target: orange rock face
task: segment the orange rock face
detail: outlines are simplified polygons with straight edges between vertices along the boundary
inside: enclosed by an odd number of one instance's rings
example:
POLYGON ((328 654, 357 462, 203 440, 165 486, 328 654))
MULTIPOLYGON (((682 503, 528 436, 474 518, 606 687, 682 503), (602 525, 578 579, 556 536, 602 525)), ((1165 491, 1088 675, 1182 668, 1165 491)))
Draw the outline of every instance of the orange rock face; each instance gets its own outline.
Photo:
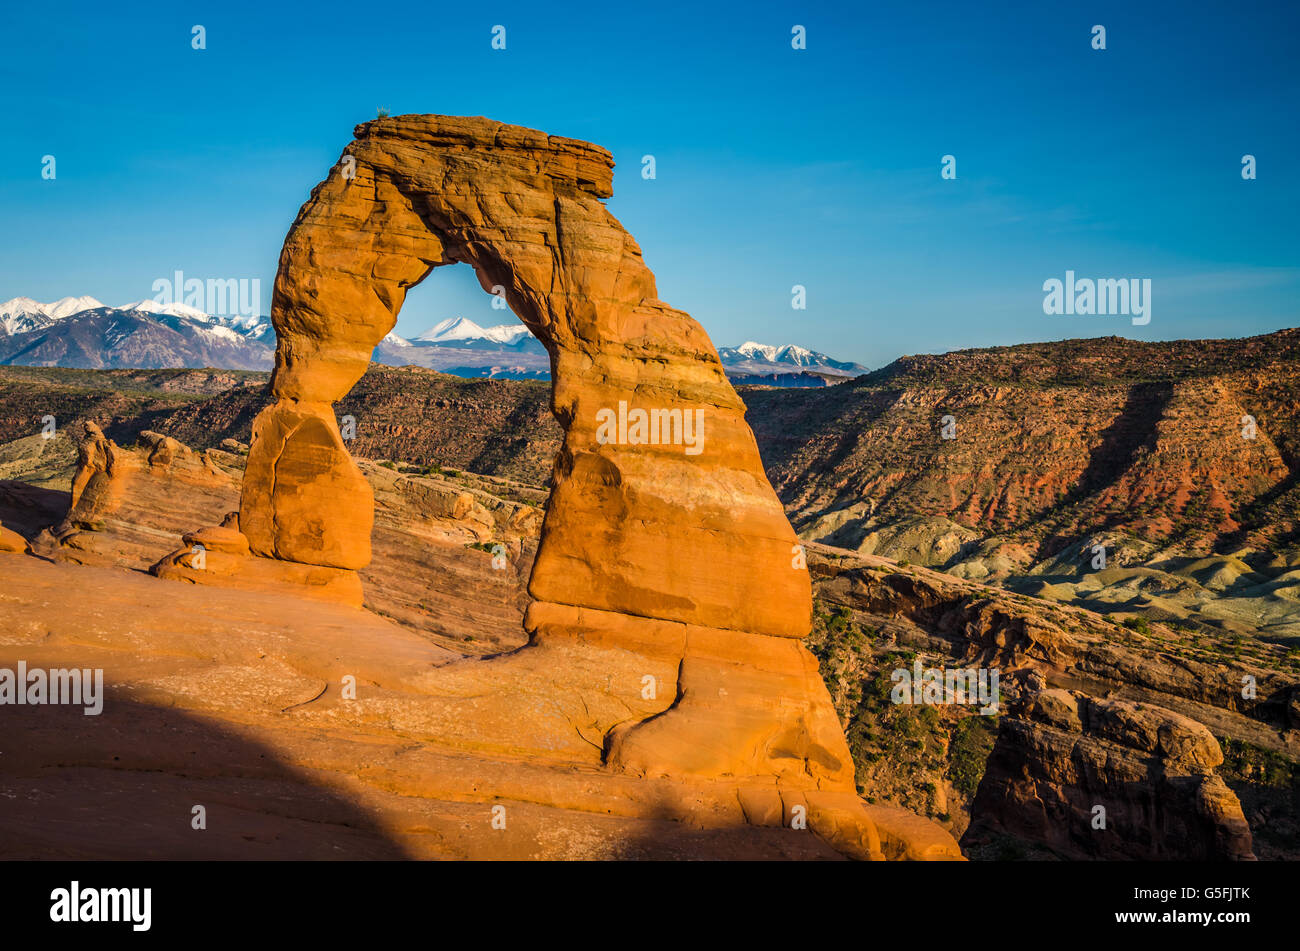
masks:
POLYGON ((282 400, 264 410, 255 420, 243 491, 239 526, 255 554, 299 563, 354 570, 366 566, 371 559, 370 536, 373 525, 373 493, 346 451, 329 405, 282 400))
POLYGON ((1057 854, 1076 859, 1119 858, 1152 861, 1176 856, 1204 861, 1253 861, 1252 836, 1239 800, 1215 770, 1225 760, 1220 745, 1206 725, 1162 707, 1120 700, 1095 698, 1061 688, 1043 689, 1039 686, 1010 708, 977 796, 980 819, 974 833, 1007 832, 1048 844, 1057 854), (1108 825, 1096 824, 1097 807, 1102 806, 1108 825))
MULTIPOLYGON (((581 756, 598 751, 601 766, 638 777, 724 785, 752 824, 813 828, 848 855, 882 858, 881 839, 856 794, 852 758, 813 657, 799 642, 810 626, 811 589, 802 551, 761 466, 756 442, 709 339, 694 319, 660 301, 638 246, 600 202, 612 194, 612 158, 596 146, 482 119, 406 115, 364 123, 327 179, 314 189, 286 238, 275 285, 272 316, 278 339, 271 405, 255 421, 235 534, 216 538, 200 571, 180 551, 153 569, 163 575, 222 584, 272 585, 274 563, 323 577, 306 579, 328 597, 359 604, 344 582, 370 561, 373 494, 348 453, 331 408, 365 372, 372 350, 393 327, 407 291, 441 264, 469 263, 485 289, 502 296, 551 353, 553 409, 565 433, 530 583, 529 649, 482 664, 458 664, 430 675, 429 690, 479 698, 446 722, 447 742, 553 752, 574 746, 573 727, 539 720, 524 688, 575 707, 581 756), (566 671, 547 666, 567 654, 566 671)), ((947 846, 918 853, 960 855, 949 838, 947 846)))
POLYGON ((27 551, 29 547, 26 540, 22 536, 15 532, 0 525, 0 551, 22 553, 27 551))
POLYGON ((117 467, 118 450, 112 441, 107 439, 98 425, 86 420, 83 424, 83 437, 79 445, 78 468, 71 487, 71 505, 68 516, 68 522, 89 524, 114 511, 120 503, 125 473, 117 467))
POLYGON ((366 503, 335 504, 355 476, 327 404, 344 396, 365 371, 374 346, 392 329, 407 290, 440 264, 469 262, 486 290, 496 290, 552 353, 553 410, 566 432, 530 591, 540 600, 769 635, 802 638, 809 626, 810 588, 806 572, 793 567, 796 540, 761 466, 755 441, 708 337, 694 319, 660 301, 638 246, 599 200, 612 194, 612 158, 597 146, 481 119, 407 115, 362 124, 339 162, 302 209, 284 244, 271 313, 279 341, 273 391, 279 402, 259 418, 260 437, 250 455, 241 522, 255 553, 351 569, 369 560, 369 524, 356 516, 366 503))

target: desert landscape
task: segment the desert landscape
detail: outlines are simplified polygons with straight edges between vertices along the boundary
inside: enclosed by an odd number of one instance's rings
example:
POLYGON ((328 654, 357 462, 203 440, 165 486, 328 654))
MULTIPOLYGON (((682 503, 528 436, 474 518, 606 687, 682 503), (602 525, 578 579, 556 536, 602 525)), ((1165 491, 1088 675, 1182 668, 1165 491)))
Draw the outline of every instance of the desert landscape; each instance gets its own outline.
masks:
POLYGON ((674 928, 696 943, 813 938, 911 944, 995 933, 1095 944, 1127 930, 1157 941, 1281 932, 1292 920, 1286 868, 1300 860, 1300 182, 1298 4, 843 4, 477 4, 71 3, 2 7, 0 337, 0 859, 13 874, 0 902, 6 928, 40 948, 151 934, 169 942, 394 943, 452 922, 481 941, 575 943, 580 929, 630 942, 674 928))
POLYGON ((1138 343, 1108 337, 908 357, 831 387, 733 385, 702 327, 660 300, 636 243, 604 208, 613 161, 597 146, 480 119, 407 115, 363 123, 286 238, 274 291, 275 370, 0 368, 1 666, 104 670, 103 715, 50 706, 13 707, 1 781, 4 858, 862 859, 866 860, 1291 859, 1300 855, 1300 527, 1298 331, 1234 340, 1138 343), (411 288, 441 264, 470 263, 548 349, 552 381, 467 378, 371 362, 411 288), (900 680, 978 670, 980 703, 898 692, 900 680), (667 427, 700 412, 702 441, 627 439, 636 406, 667 427))

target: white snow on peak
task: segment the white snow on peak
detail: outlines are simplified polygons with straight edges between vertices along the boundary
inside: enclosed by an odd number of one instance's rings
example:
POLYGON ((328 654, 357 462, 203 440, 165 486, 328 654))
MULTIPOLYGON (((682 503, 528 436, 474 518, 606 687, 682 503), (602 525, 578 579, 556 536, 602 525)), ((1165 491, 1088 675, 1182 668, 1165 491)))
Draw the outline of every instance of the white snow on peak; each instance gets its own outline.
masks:
POLYGON ((751 341, 746 342, 737 347, 736 351, 752 359, 759 359, 769 362, 792 363, 798 365, 805 365, 817 363, 820 355, 808 349, 790 344, 778 346, 766 345, 751 341))
POLYGON ((28 297, 17 297, 0 304, 0 317, 13 318, 32 316, 46 317, 44 305, 28 297))
POLYGON ((163 304, 151 299, 125 304, 118 309, 159 315, 183 317, 207 323, 212 321, 212 317, 204 312, 198 309, 179 302, 163 304))
POLYGON ((177 317, 208 325, 209 329, 223 331, 217 335, 223 339, 233 339, 237 337, 261 341, 273 331, 269 321, 261 315, 212 315, 182 302, 162 303, 152 299, 122 305, 117 309, 163 317, 177 317))
POLYGON ((443 342, 457 340, 480 339, 484 336, 483 328, 470 319, 462 317, 456 317, 443 320, 427 331, 414 338, 416 340, 431 342, 443 342))
POLYGON ((239 343, 245 339, 242 335, 233 330, 228 327, 217 324, 211 325, 196 329, 198 333, 224 341, 234 343, 239 343))
POLYGON ((87 310, 105 306, 93 297, 84 296, 82 297, 66 297, 48 304, 39 302, 29 297, 17 297, 0 304, 0 315, 17 316, 42 316, 57 320, 87 310))
POLYGON ((0 314, 44 313, 44 305, 28 297, 17 297, 0 304, 0 314))
POLYGON ((775 361, 780 348, 775 346, 761 344, 753 341, 746 341, 736 348, 738 352, 742 353, 752 358, 757 357, 770 361, 775 361))
POLYGON ((515 342, 524 337, 532 335, 527 327, 521 324, 513 325, 499 325, 484 329, 485 335, 490 339, 498 342, 510 344, 515 342))
POLYGON ((521 324, 506 324, 484 328, 466 317, 454 317, 441 321, 429 330, 415 337, 416 341, 432 343, 448 343, 475 340, 483 340, 505 344, 512 344, 529 334, 528 328, 521 324))
POLYGON ((399 347, 411 347, 412 345, 410 341, 394 333, 391 332, 383 338, 383 342, 399 347))
POLYGON ((58 320, 88 310, 99 308, 105 306, 95 298, 87 296, 80 297, 66 297, 48 304, 44 305, 46 315, 53 319, 58 320))
POLYGON ((10 334, 26 332, 47 327, 56 321, 83 311, 105 306, 92 297, 68 297, 49 303, 42 303, 28 297, 17 297, 0 304, 0 330, 10 334))

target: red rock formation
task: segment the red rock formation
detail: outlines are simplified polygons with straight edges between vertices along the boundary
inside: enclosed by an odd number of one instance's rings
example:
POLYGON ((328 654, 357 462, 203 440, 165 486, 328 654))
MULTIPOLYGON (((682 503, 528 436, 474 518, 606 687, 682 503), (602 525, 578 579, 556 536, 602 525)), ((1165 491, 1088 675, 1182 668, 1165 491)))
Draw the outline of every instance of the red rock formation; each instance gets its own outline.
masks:
POLYGON ((301 572, 353 572, 370 562, 372 492, 346 450, 331 408, 361 378, 374 346, 392 329, 407 291, 441 264, 468 262, 486 290, 496 289, 551 352, 554 414, 565 431, 530 584, 532 648, 483 668, 449 668, 430 685, 453 693, 496 691, 495 699, 467 708, 453 703, 448 729, 472 742, 551 750, 573 745, 572 730, 601 749, 604 765, 637 775, 733 784, 752 822, 788 821, 799 815, 848 854, 880 858, 881 842, 855 791, 852 760, 814 659, 800 643, 810 624, 810 583, 792 530, 763 471, 753 435, 707 335, 692 318, 660 301, 638 246, 600 202, 612 193, 612 158, 597 146, 483 119, 404 115, 363 124, 330 176, 314 189, 286 238, 274 291, 272 318, 279 339, 270 405, 254 423, 237 525, 254 557, 231 556, 235 583, 243 564, 252 578, 277 565, 301 572), (503 724, 534 719, 520 705, 519 690, 578 694, 583 722, 497 739, 503 724), (617 685, 607 658, 561 673, 545 660, 568 651, 603 657, 621 651, 617 685), (665 681, 651 704, 633 703, 627 690, 643 676, 665 681), (637 413, 655 420, 650 432, 638 431, 637 413), (583 668, 606 670, 584 681, 583 668))
POLYGON ((107 439, 97 424, 88 420, 83 423, 83 437, 78 448, 79 457, 78 466, 71 488, 71 505, 67 519, 72 523, 89 523, 115 510, 119 502, 124 479, 123 474, 116 470, 117 446, 107 439))
POLYGON ((612 193, 612 159, 599 147, 480 119, 408 116, 365 123, 328 179, 315 189, 287 237, 275 286, 273 316, 280 342, 272 391, 279 402, 259 416, 240 522, 256 554, 352 569, 368 561, 367 505, 321 506, 305 524, 296 505, 304 484, 339 497, 357 483, 328 405, 344 396, 366 369, 373 346, 393 327, 406 292, 439 265, 462 261, 473 265, 485 289, 496 288, 552 353, 555 415, 567 431, 530 590, 541 600, 786 637, 807 633, 809 588, 806 574, 790 569, 793 534, 761 469, 756 444, 709 340, 696 322, 660 301, 637 245, 599 201, 612 193), (598 414, 622 403, 635 410, 703 411, 702 452, 690 456, 683 445, 598 444, 598 414), (277 467, 285 452, 296 465, 277 467))
POLYGON ((1214 770, 1224 761, 1220 746, 1206 726, 1162 708, 1119 700, 1102 700, 1059 688, 1030 691, 1004 722, 974 805, 976 820, 962 842, 973 843, 992 832, 1006 832, 1045 844, 1066 858, 1253 860, 1250 831, 1238 799, 1214 770))

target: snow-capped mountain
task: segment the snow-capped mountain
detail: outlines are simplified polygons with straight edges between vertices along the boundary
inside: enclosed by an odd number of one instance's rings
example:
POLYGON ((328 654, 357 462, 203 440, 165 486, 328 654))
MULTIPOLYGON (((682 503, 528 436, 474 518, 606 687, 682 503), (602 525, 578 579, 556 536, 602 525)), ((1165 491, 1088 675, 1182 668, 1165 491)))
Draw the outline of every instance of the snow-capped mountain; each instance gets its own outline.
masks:
POLYGON ((64 318, 90 309, 105 306, 93 297, 83 296, 81 297, 66 297, 52 303, 45 305, 47 315, 56 320, 64 318))
MULTIPOLYGON (((189 305, 144 300, 109 308, 93 297, 67 297, 47 304, 19 296, 0 305, 0 363, 93 368, 222 367, 232 369, 269 369, 273 362, 275 338, 269 318, 211 315, 189 305)), ((550 358, 545 348, 521 322, 483 327, 467 317, 458 316, 444 320, 410 340, 390 332, 374 350, 372 360, 392 366, 418 365, 460 376, 549 380, 550 358)), ((723 347, 717 352, 732 382, 782 386, 822 386, 866 373, 868 368, 795 345, 774 346, 748 341, 735 348, 723 347)))
POLYGON ((28 298, 17 298, 0 305, 0 364, 95 368, 218 367, 232 369, 267 369, 272 365, 274 350, 260 338, 271 336, 270 322, 261 317, 213 316, 182 304, 163 305, 151 300, 111 308, 90 297, 66 298, 46 305, 28 298))
POLYGON ((22 333, 48 326, 61 319, 89 309, 105 306, 92 297, 66 297, 48 304, 44 304, 27 297, 18 297, 0 304, 0 329, 7 334, 22 333))
POLYGON ((773 346, 748 341, 735 348, 736 353, 750 359, 757 359, 772 363, 785 362, 802 366, 815 364, 820 355, 810 350, 794 345, 773 346))
POLYGON ((550 361, 545 348, 521 322, 484 327, 465 317, 453 317, 440 322, 428 330, 408 340, 390 332, 376 348, 372 359, 376 362, 398 366, 417 365, 460 376, 518 379, 549 379, 550 361))
POLYGON ((158 315, 179 316, 206 322, 212 319, 210 315, 196 308, 178 302, 162 304, 150 299, 122 305, 116 309, 136 311, 158 315))
POLYGON ((466 317, 454 317, 442 321, 429 330, 413 338, 411 343, 468 347, 476 349, 535 345, 544 350, 539 342, 522 323, 500 325, 484 328, 466 317))
POLYGON ((836 360, 824 354, 791 344, 776 346, 748 341, 735 348, 725 347, 719 349, 719 356, 729 375, 735 380, 748 376, 766 376, 776 373, 800 372, 811 373, 821 376, 851 378, 868 372, 868 367, 853 362, 836 360))
POLYGON ((273 328, 268 318, 261 316, 210 315, 194 307, 178 302, 162 304, 150 299, 120 306, 119 310, 131 310, 161 316, 170 316, 183 317, 200 322, 215 324, 229 329, 243 337, 273 343, 273 328))

